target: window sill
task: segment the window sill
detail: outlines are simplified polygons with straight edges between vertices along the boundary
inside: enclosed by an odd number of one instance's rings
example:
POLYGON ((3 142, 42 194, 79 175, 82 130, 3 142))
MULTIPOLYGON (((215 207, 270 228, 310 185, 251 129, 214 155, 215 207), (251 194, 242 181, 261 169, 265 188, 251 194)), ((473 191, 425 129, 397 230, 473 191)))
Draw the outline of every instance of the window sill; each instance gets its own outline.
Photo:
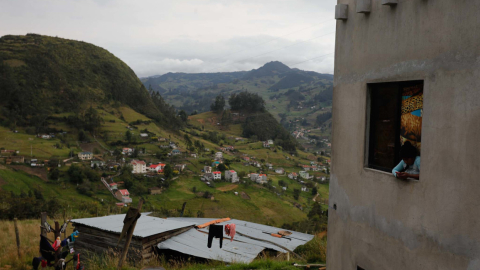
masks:
POLYGON ((382 174, 390 177, 396 180, 404 182, 411 182, 416 183, 420 181, 418 180, 413 178, 409 178, 405 179, 405 180, 394 177, 392 173, 391 172, 387 172, 371 168, 367 167, 364 167, 364 170, 367 172, 378 174, 382 174))

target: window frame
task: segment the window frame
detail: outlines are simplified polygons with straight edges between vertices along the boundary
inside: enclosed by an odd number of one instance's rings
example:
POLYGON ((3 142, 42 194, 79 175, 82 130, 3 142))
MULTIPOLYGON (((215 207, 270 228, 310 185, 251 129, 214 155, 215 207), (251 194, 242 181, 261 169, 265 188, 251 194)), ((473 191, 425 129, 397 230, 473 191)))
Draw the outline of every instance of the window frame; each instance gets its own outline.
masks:
MULTIPOLYGON (((425 79, 411 79, 413 80, 391 81, 379 81, 366 83, 366 107, 365 122, 364 165, 364 169, 374 170, 391 174, 393 168, 387 168, 372 164, 370 158, 372 155, 373 147, 370 142, 373 139, 371 118, 372 108, 372 93, 375 87, 379 87, 382 85, 396 85, 398 88, 400 90, 407 85, 422 84, 422 90, 425 95, 425 79)), ((395 130, 395 141, 394 166, 400 162, 400 155, 399 151, 401 146, 399 138, 401 133, 400 131, 401 127, 401 114, 402 92, 398 91, 397 98, 399 104, 395 121, 397 122, 395 130)), ((422 131, 423 129, 423 120, 422 122, 422 131)))

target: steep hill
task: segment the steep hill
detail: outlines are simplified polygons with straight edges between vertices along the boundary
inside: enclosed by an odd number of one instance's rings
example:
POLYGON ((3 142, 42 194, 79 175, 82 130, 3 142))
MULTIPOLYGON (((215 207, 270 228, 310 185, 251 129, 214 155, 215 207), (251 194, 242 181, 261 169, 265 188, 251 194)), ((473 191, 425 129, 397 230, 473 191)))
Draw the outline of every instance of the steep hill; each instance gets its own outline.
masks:
POLYGON ((207 74, 179 74, 181 80, 172 81, 174 74, 168 74, 142 79, 145 86, 155 89, 169 89, 161 93, 167 101, 178 109, 184 110, 188 113, 196 112, 205 112, 210 110, 210 105, 218 94, 227 98, 232 94, 237 94, 244 91, 258 94, 266 101, 265 108, 292 133, 296 131, 301 144, 313 151, 329 151, 324 145, 319 145, 318 140, 328 139, 331 132, 331 107, 333 87, 333 75, 301 70, 289 67, 278 61, 270 62, 259 68, 247 72, 225 73, 212 73, 211 76, 223 76, 225 82, 211 80, 207 74))
POLYGON ((164 102, 161 96, 157 94, 153 95, 149 93, 135 74, 126 64, 109 52, 97 46, 84 42, 31 34, 24 36, 4 36, 0 38, 0 107, 2 108, 3 124, 9 126, 36 126, 35 132, 44 132, 45 122, 53 114, 73 112, 80 115, 91 103, 100 104, 106 104, 127 105, 139 112, 167 126, 176 126, 175 121, 168 121, 164 119, 175 119, 174 110, 164 102))

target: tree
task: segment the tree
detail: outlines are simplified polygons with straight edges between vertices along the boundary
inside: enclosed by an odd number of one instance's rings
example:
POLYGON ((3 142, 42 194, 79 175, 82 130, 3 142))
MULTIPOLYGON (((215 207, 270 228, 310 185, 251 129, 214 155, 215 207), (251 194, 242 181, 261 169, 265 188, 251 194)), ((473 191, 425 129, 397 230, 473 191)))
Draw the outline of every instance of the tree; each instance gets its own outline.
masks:
POLYGON ((218 165, 217 169, 222 172, 223 172, 228 169, 226 168, 228 167, 224 166, 226 165, 222 163, 218 165))
POLYGON ((316 187, 313 187, 312 190, 311 194, 314 196, 318 193, 318 191, 316 187))
POLYGON ((131 134, 130 130, 127 130, 125 134, 125 137, 126 141, 131 142, 132 138, 132 132, 131 134))
POLYGON ((81 141, 86 141, 87 139, 85 132, 83 130, 80 130, 79 134, 78 132, 78 140, 81 141))
POLYGON ((294 195, 293 195, 295 200, 298 200, 300 195, 300 190, 298 189, 294 189, 294 195))
POLYGON ((164 176, 168 179, 172 177, 173 175, 173 170, 170 164, 168 164, 164 167, 163 172, 164 170, 164 176))
POLYGON ((180 118, 183 122, 187 122, 188 118, 188 116, 184 110, 182 110, 179 112, 179 116, 180 118))
POLYGON ((58 180, 59 176, 59 172, 58 168, 53 168, 50 172, 50 179, 56 181, 58 180))
POLYGON ((215 99, 214 103, 211 104, 210 108, 212 112, 218 113, 224 110, 225 104, 225 99, 222 95, 218 95, 215 99))

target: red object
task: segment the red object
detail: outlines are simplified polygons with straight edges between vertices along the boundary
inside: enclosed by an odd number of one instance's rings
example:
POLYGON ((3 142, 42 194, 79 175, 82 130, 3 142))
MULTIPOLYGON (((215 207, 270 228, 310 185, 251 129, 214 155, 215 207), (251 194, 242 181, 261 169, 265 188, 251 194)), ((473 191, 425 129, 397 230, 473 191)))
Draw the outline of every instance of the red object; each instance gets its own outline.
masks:
POLYGON ((46 269, 47 265, 47 261, 46 260, 42 260, 41 263, 41 265, 42 269, 46 269))
POLYGON ((60 237, 57 237, 57 238, 53 244, 52 247, 53 247, 56 252, 61 245, 61 242, 60 237))
POLYGON ((232 223, 233 224, 229 224, 225 225, 225 233, 231 237, 231 241, 233 241, 234 236, 236 232, 236 225, 232 223))

